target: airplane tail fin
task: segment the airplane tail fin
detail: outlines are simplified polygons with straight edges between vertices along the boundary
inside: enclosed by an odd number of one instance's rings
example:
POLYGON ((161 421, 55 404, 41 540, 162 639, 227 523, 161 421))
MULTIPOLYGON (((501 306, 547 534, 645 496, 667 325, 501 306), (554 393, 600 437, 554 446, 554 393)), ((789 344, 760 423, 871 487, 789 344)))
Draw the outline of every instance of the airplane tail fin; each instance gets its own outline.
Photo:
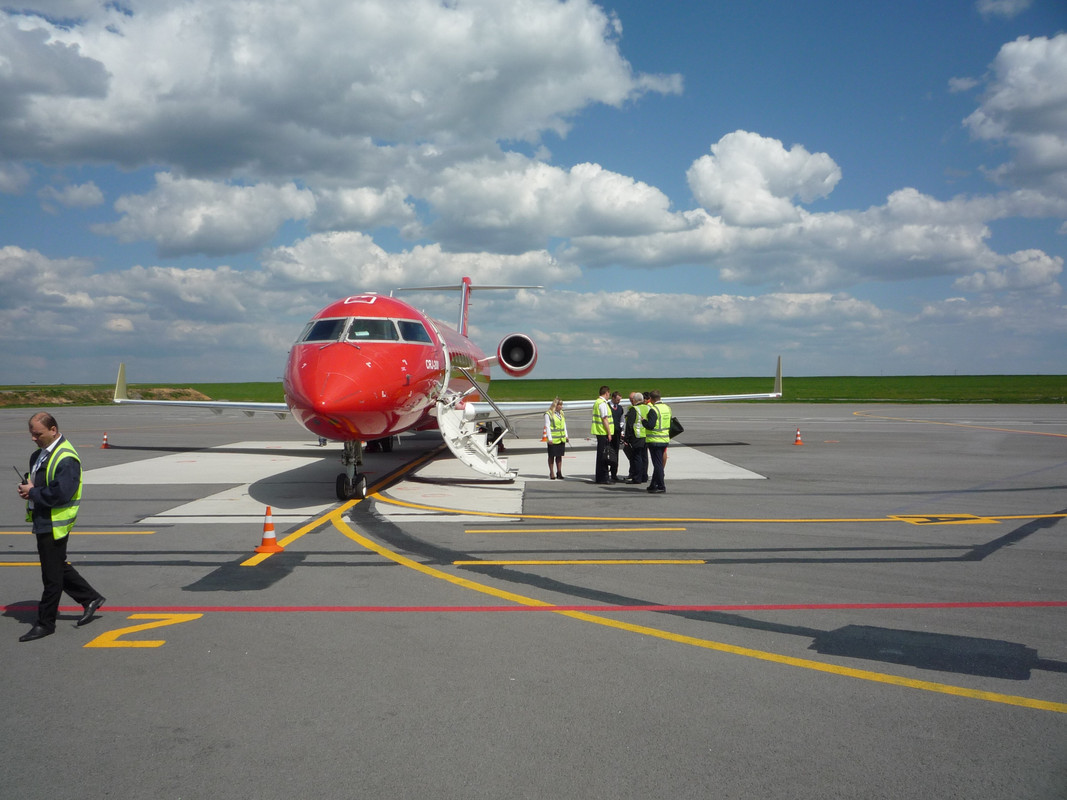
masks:
POLYGON ((461 294, 459 323, 457 329, 463 336, 468 336, 468 331, 469 305, 470 299, 471 281, 469 277, 463 277, 460 288, 461 294))
POLYGON ((129 400, 128 395, 124 363, 120 363, 116 381, 113 402, 117 403, 124 400, 129 400))
POLYGON ((390 294, 398 292, 427 291, 461 291, 459 319, 457 327, 458 332, 464 336, 468 336, 468 324, 470 297, 470 291, 488 289, 496 290, 507 289, 513 290, 524 289, 543 289, 543 286, 523 285, 474 285, 469 277, 463 277, 459 285, 449 285, 395 288, 390 294))

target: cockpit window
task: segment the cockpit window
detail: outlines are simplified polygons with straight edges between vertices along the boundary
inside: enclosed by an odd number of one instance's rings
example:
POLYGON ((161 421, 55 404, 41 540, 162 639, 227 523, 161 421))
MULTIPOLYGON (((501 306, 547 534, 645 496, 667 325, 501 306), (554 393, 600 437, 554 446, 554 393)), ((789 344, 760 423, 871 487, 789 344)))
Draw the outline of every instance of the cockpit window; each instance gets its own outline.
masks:
POLYGON ((299 340, 303 342, 326 341, 339 341, 347 321, 346 319, 341 318, 339 319, 322 319, 316 320, 309 324, 304 333, 299 340))
POLYGON ((399 337, 392 320, 379 318, 354 318, 347 334, 348 341, 365 341, 372 340, 397 341, 399 337))
POLYGON ((298 342, 327 342, 346 341, 351 342, 374 341, 402 341, 432 344, 433 340, 422 322, 409 320, 395 320, 384 318, 329 318, 314 320, 308 323, 298 342))
POLYGON ((426 343, 431 344, 432 340, 424 325, 420 322, 415 321, 399 320, 398 324, 402 338, 407 341, 426 343))

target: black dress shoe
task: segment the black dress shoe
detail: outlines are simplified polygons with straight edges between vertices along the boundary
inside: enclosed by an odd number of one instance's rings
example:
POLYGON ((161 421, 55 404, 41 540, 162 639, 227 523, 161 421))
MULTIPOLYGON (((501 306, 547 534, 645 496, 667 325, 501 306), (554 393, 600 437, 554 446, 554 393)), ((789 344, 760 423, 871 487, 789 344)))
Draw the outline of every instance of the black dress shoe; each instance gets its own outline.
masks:
POLYGON ((29 632, 19 637, 19 642, 27 642, 43 638, 54 633, 54 630, 50 630, 40 625, 34 625, 29 632))
POLYGON ((81 618, 76 622, 75 627, 79 627, 88 623, 94 616, 98 610, 105 602, 105 598, 101 596, 90 602, 84 606, 84 612, 81 618))

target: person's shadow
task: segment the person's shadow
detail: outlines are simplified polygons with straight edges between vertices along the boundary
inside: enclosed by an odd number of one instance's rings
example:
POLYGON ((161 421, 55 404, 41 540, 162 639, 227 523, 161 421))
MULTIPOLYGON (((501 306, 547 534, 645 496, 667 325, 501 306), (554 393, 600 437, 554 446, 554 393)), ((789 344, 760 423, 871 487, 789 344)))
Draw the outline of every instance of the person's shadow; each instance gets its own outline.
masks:
POLYGON ((30 624, 36 623, 38 603, 37 599, 18 601, 6 606, 2 616, 11 618, 21 623, 30 624))

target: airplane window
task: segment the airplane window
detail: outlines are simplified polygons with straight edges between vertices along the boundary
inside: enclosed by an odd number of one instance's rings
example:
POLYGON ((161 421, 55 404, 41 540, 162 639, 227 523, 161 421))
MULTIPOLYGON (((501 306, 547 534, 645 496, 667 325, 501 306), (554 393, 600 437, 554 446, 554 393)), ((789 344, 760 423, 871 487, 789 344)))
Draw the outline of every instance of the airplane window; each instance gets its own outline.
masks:
POLYGON ((307 328, 299 341, 338 341, 343 331, 346 321, 345 319, 321 319, 312 322, 307 328))
POLYGON ((379 340, 394 341, 399 339, 397 331, 392 321, 388 319, 374 318, 365 319, 357 318, 352 320, 347 337, 349 341, 379 340))
POLYGON ((432 339, 421 322, 413 321, 399 320, 398 324, 402 338, 406 341, 432 343, 432 339))

